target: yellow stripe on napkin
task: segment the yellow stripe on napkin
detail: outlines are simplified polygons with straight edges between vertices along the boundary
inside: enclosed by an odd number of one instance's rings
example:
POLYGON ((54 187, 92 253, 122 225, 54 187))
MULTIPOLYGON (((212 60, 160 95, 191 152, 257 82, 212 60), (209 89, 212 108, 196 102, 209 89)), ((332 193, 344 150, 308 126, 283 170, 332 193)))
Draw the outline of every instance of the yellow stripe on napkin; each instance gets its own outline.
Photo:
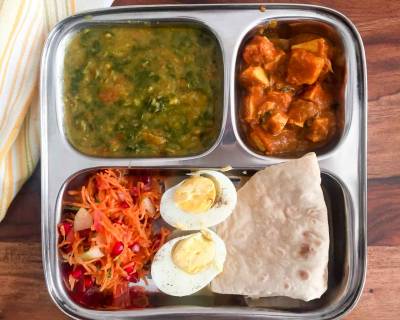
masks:
MULTIPOLYGON (((12 200, 23 184, 32 173, 37 164, 39 158, 40 136, 38 93, 39 67, 42 49, 48 32, 59 21, 70 15, 75 13, 80 4, 88 7, 88 1, 82 0, 0 0, 0 221, 3 219, 12 200)), ((109 5, 110 0, 98 1, 90 2, 98 7, 109 5)))

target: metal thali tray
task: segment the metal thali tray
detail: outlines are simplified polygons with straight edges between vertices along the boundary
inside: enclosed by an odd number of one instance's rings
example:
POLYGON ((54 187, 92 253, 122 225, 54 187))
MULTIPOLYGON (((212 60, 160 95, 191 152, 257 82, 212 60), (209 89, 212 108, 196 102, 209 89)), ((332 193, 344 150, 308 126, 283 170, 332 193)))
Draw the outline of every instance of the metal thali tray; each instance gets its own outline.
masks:
POLYGON ((48 289, 53 300, 62 311, 75 318, 114 319, 133 318, 176 318, 187 315, 202 317, 238 319, 251 318, 280 319, 303 318, 328 319, 340 317, 353 308, 360 296, 365 279, 366 263, 366 140, 367 94, 365 55, 361 39, 353 24, 341 14, 333 10, 316 6, 280 4, 268 4, 265 11, 259 10, 259 5, 239 5, 142 6, 118 7, 81 14, 65 19, 56 26, 49 37, 43 54, 41 75, 42 165, 42 241, 44 270, 48 289), (236 75, 238 52, 244 40, 260 25, 274 19, 283 24, 294 22, 320 29, 337 39, 342 47, 345 64, 346 76, 343 86, 343 123, 340 134, 331 148, 317 152, 322 174, 322 185, 328 209, 331 237, 328 289, 322 298, 307 302, 281 297, 260 299, 251 301, 243 297, 218 295, 205 291, 186 298, 167 297, 156 292, 152 293, 154 302, 150 308, 139 310, 121 310, 111 311, 87 309, 74 303, 69 297, 61 280, 57 247, 57 225, 61 217, 61 205, 65 190, 90 172, 107 167, 130 168, 134 174, 140 174, 143 170, 173 177, 178 179, 191 169, 200 168, 219 168, 230 164, 234 169, 226 174, 239 184, 258 169, 281 162, 285 159, 262 156, 249 149, 241 139, 236 117, 237 111, 236 75), (63 128, 62 71, 65 45, 70 36, 83 26, 138 21, 180 22, 200 24, 211 31, 220 43, 224 67, 224 89, 221 133, 214 146, 201 155, 184 158, 158 158, 146 159, 124 158, 98 158, 86 156, 73 148, 66 139, 63 128))

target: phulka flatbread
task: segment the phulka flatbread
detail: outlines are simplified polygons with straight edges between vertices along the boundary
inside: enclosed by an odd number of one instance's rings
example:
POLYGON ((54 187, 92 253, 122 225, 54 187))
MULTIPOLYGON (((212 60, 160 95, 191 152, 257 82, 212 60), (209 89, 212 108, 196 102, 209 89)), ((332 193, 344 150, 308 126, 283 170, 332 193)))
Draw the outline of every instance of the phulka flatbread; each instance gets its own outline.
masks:
POLYGON ((228 253, 223 272, 212 281, 211 287, 214 292, 225 294, 236 294, 254 297, 286 296, 307 301, 320 297, 327 290, 327 268, 329 249, 329 235, 327 211, 321 187, 320 172, 316 156, 313 152, 299 159, 272 166, 256 173, 238 192, 238 202, 233 214, 224 222, 217 226, 217 232, 225 242, 228 253))

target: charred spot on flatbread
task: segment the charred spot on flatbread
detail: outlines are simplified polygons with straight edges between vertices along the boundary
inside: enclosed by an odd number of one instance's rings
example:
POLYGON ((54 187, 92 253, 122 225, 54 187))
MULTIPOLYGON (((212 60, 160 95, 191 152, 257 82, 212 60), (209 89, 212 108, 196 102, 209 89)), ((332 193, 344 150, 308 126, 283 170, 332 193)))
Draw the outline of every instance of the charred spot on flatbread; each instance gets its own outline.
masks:
POLYGON ((315 254, 315 250, 314 249, 310 244, 306 243, 302 243, 299 250, 299 256, 305 259, 307 259, 314 255, 315 254))
POLYGON ((309 273, 307 271, 303 270, 298 270, 298 275, 300 279, 304 281, 309 279, 309 273))

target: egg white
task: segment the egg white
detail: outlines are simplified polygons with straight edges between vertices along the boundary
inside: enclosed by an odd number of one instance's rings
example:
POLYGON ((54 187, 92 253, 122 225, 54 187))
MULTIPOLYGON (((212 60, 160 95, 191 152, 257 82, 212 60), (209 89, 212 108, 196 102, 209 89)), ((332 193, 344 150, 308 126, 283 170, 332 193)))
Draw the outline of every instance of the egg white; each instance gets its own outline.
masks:
POLYGON ((160 212, 162 217, 167 223, 176 228, 184 230, 197 230, 214 226, 225 220, 233 211, 237 202, 237 196, 236 189, 230 179, 220 172, 208 170, 204 170, 194 173, 201 175, 210 176, 216 180, 219 186, 216 202, 209 210, 199 213, 192 213, 186 212, 177 206, 174 200, 174 194, 176 190, 180 185, 179 184, 167 190, 162 196, 160 206, 160 212))
POLYGON ((184 296, 192 294, 207 286, 222 270, 226 257, 226 248, 222 239, 214 232, 210 230, 206 230, 214 242, 215 246, 215 257, 214 261, 207 269, 195 274, 189 274, 177 267, 172 260, 172 250, 177 242, 194 235, 194 234, 176 238, 167 242, 159 249, 154 258, 151 267, 151 275, 155 285, 157 286, 159 290, 169 295, 176 296, 184 296))

